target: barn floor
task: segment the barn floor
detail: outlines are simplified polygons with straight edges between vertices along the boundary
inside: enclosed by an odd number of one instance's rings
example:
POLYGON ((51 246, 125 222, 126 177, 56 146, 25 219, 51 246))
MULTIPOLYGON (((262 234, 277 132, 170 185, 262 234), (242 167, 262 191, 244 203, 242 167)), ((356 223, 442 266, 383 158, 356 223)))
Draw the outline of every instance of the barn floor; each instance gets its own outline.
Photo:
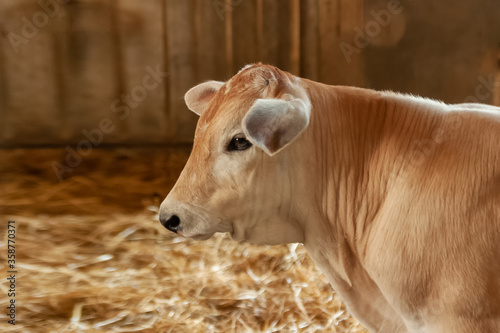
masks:
POLYGON ((66 152, 62 149, 0 150, 0 216, 2 235, 0 246, 1 295, 0 306, 3 310, 7 305, 6 229, 8 220, 15 220, 17 225, 16 244, 16 326, 7 324, 6 310, 0 311, 0 332, 303 332, 366 332, 345 310, 339 297, 335 295, 326 280, 315 268, 301 245, 257 246, 236 243, 222 234, 202 243, 180 238, 162 228, 157 221, 156 212, 158 205, 174 183, 189 154, 189 148, 175 148, 94 150, 64 181, 59 182, 51 166, 53 161, 64 161, 66 152))

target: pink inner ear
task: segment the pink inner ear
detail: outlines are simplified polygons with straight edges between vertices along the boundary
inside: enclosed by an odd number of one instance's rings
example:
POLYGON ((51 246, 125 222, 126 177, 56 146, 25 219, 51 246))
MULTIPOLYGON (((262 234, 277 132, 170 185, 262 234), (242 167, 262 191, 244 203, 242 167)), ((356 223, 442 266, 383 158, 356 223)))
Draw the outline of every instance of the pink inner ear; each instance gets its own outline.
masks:
POLYGON ((199 97, 198 102, 205 103, 209 102, 213 97, 216 93, 218 91, 212 88, 210 89, 206 89, 199 97))
POLYGON ((216 81, 209 81, 198 85, 190 89, 186 94, 184 98, 187 106, 192 111, 199 115, 201 115, 205 110, 208 104, 220 88, 224 83, 216 81))
POLYGON ((283 145, 282 143, 281 143, 284 132, 283 130, 278 129, 273 133, 272 133, 266 141, 266 145, 268 149, 271 153, 274 153, 280 149, 283 145))

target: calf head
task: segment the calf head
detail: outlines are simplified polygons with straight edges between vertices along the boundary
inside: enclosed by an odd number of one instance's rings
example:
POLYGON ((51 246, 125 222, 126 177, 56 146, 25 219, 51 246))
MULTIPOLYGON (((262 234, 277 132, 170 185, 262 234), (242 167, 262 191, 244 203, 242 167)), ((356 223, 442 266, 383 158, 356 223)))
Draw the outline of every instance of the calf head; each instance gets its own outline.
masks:
POLYGON ((295 189, 293 170, 293 158, 298 154, 295 141, 308 126, 311 109, 310 101, 300 79, 274 67, 260 64, 247 66, 226 83, 213 81, 203 83, 186 92, 185 99, 188 108, 200 116, 195 133, 193 148, 187 163, 177 182, 160 207, 160 221, 166 228, 183 236, 201 240, 209 238, 216 232, 229 232, 234 239, 258 243, 274 244, 303 241, 303 228, 295 213, 292 193, 295 189))

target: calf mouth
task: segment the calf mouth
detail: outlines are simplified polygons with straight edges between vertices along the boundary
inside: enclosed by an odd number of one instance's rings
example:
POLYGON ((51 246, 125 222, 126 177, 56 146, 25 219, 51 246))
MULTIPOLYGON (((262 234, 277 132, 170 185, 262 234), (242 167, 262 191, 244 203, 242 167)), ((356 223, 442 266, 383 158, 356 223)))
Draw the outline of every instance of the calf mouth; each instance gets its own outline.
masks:
POLYGON ((214 234, 215 233, 210 233, 206 234, 203 234, 197 235, 190 237, 192 239, 198 241, 202 241, 210 239, 214 234))

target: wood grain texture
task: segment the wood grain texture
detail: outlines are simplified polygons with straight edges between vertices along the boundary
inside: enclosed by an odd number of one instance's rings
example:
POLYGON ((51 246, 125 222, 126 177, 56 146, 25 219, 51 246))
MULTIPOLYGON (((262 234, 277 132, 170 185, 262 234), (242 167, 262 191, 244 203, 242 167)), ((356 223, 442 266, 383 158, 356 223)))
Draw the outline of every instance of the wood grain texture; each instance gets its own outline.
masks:
MULTIPOLYGON (((67 128, 73 130, 70 137, 77 141, 87 139, 81 131, 99 128, 99 124, 102 119, 111 117, 110 107, 117 97, 116 54, 117 50, 114 41, 116 37, 112 23, 112 18, 114 9, 112 0, 98 2, 90 1, 70 2, 64 9, 64 15, 60 17, 61 44, 61 57, 59 66, 62 66, 62 79, 65 91, 65 111, 66 116, 65 123, 67 128)), ((107 140, 120 135, 120 131, 116 130, 102 138, 107 140)))
POLYGON ((251 63, 260 61, 257 30, 258 16, 256 1, 238 1, 232 0, 234 5, 231 7, 232 25, 233 64, 233 73, 235 73, 245 65, 251 63))
MULTIPOLYGON (((3 38, 0 41, 0 145, 4 142, 5 138, 5 131, 9 125, 7 120, 8 116, 6 105, 7 101, 6 80, 5 70, 4 52, 6 52, 6 44, 3 38)), ((3 11, 0 6, 0 22, 4 22, 5 18, 3 14, 3 11)), ((6 32, 1 24, 0 27, 0 36, 5 36, 6 32)))
POLYGON ((64 126, 57 114, 57 90, 53 74, 55 69, 52 33, 53 25, 49 17, 30 1, 13 1, 7 0, 2 2, 0 9, 2 13, 1 29, 5 38, 1 39, 3 96, 2 109, 2 120, 4 124, 3 135, 4 143, 11 143, 18 142, 24 144, 43 142, 54 142, 58 136, 58 131, 64 126), (22 44, 15 42, 22 40, 22 44))
POLYGON ((356 33, 355 28, 363 29, 363 0, 325 0, 319 2, 319 62, 321 65, 321 69, 319 73, 319 80, 325 83, 361 86, 364 86, 363 77, 363 65, 364 55, 362 50, 358 53, 353 54, 352 57, 347 57, 341 48, 343 43, 353 44, 356 33))
MULTIPOLYGON (((449 103, 460 103, 466 100, 487 103, 493 103, 493 95, 487 88, 485 83, 497 71, 498 53, 500 38, 499 2, 494 0, 479 0, 472 2, 465 0, 457 0, 452 7, 440 2, 415 2, 409 1, 401 2, 402 10, 399 16, 405 16, 406 25, 403 37, 395 46, 379 46, 372 43, 365 50, 365 75, 368 86, 379 89, 387 89, 416 94, 442 100, 449 103)), ((369 2, 366 7, 366 20, 372 19, 369 11, 376 11, 387 8, 384 4, 369 2)))
POLYGON ((116 94, 139 95, 146 90, 146 98, 139 97, 135 107, 130 109, 130 116, 123 120, 126 125, 125 132, 127 136, 127 141, 131 142, 140 141, 161 142, 169 138, 167 106, 165 102, 165 88, 169 78, 159 74, 155 76, 150 72, 167 72, 164 61, 167 56, 161 43, 163 34, 162 17, 162 0, 152 0, 144 2, 139 6, 135 0, 118 0, 116 11, 117 20, 116 24, 117 40, 116 58, 121 58, 121 68, 116 68, 115 74, 118 84, 116 94))
POLYGON ((1 0, 0 8, 0 145, 47 144, 75 144, 86 138, 81 131, 96 129, 103 118, 111 118, 116 129, 103 136, 103 142, 133 144, 191 142, 198 117, 188 110, 183 99, 185 92, 196 84, 206 80, 227 80, 246 64, 257 62, 269 63, 298 75, 329 84, 340 84, 403 91, 456 103, 472 97, 483 103, 500 103, 498 58, 500 37, 499 5, 497 0, 481 0, 476 4, 461 0, 452 8, 440 3, 400 2, 402 10, 390 15, 388 24, 369 37, 365 45, 359 46, 370 26, 373 30, 379 19, 374 14, 388 10, 388 1, 376 0, 152 0, 144 2, 132 0, 79 0, 57 7, 42 7, 39 2, 28 0, 1 0), (10 31, 22 36, 27 21, 43 20, 43 13, 50 16, 48 23, 44 24, 15 51, 8 38, 10 31), (355 52, 347 56, 342 48, 343 43, 354 48, 355 52), (149 77, 157 72, 158 84, 149 77), (145 79, 150 89, 144 90, 145 79))
POLYGON ((196 82, 195 62, 196 54, 196 44, 194 26, 195 1, 183 1, 167 0, 167 13, 166 18, 169 59, 168 77, 169 93, 169 106, 168 131, 170 132, 169 139, 172 142, 180 142, 192 140, 194 132, 194 125, 197 120, 197 116, 188 110, 184 102, 183 96, 196 82))
POLYGON ((301 53, 300 62, 300 75, 313 80, 319 80, 320 46, 319 7, 319 0, 304 0, 300 2, 300 55, 301 53))
POLYGON ((300 37, 301 24, 300 11, 300 0, 292 0, 290 4, 290 44, 291 42, 290 49, 290 66, 289 70, 292 74, 296 75, 300 75, 300 62, 301 58, 300 37))
POLYGON ((345 62, 344 60, 339 58, 338 47, 340 43, 339 28, 340 30, 340 21, 339 0, 321 0, 319 4, 319 62, 321 65, 321 69, 319 73, 318 79, 322 82, 329 84, 339 83, 338 77, 339 73, 336 71, 339 61, 345 62))
MULTIPOLYGON (((364 0, 339 0, 340 4, 339 8, 340 12, 339 28, 340 40, 348 43, 352 43, 356 36, 356 28, 362 29, 365 23, 364 18, 364 0)), ((362 51, 360 54, 353 56, 350 62, 347 62, 339 44, 337 47, 338 67, 336 71, 339 75, 339 82, 346 85, 360 86, 364 86, 364 58, 365 54, 362 51)))
POLYGON ((208 80, 218 80, 223 81, 229 78, 226 74, 226 55, 224 51, 226 49, 225 20, 224 14, 220 15, 216 10, 212 1, 198 0, 196 2, 195 14, 196 20, 195 24, 196 52, 196 83, 208 80))
POLYGON ((500 44, 497 49, 497 65, 495 78, 494 93, 493 101, 493 105, 500 106, 500 44))
POLYGON ((262 11, 262 45, 260 45, 261 55, 262 62, 273 65, 288 71, 291 69, 292 38, 291 29, 291 2, 287 0, 264 0, 262 11))

